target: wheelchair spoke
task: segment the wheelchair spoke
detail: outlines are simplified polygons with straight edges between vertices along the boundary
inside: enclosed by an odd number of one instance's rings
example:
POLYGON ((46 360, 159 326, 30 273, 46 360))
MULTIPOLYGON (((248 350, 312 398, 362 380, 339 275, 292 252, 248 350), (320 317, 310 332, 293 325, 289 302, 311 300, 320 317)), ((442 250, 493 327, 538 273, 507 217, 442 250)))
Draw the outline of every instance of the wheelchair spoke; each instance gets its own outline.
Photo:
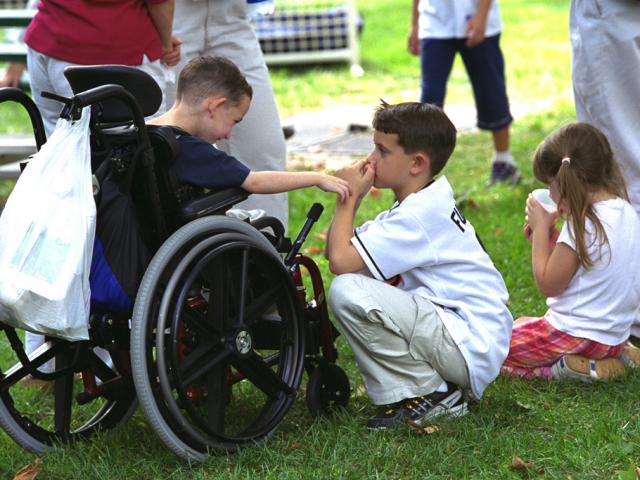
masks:
POLYGON ((231 361, 232 365, 250 381, 267 395, 272 398, 279 396, 281 393, 292 394, 296 391, 285 382, 282 379, 259 355, 254 352, 249 358, 234 357, 231 361))
POLYGON ((207 322, 207 319, 203 313, 194 310, 190 308, 184 308, 182 318, 188 326, 206 338, 214 338, 220 336, 219 331, 215 327, 215 325, 207 322))
POLYGON ((246 311, 245 318, 249 320, 245 324, 253 323, 258 318, 272 307, 283 294, 281 285, 276 285, 258 296, 247 306, 246 311))
POLYGON ((244 318, 245 310, 245 303, 248 278, 249 249, 245 248, 242 252, 242 261, 239 282, 240 280, 239 291, 239 303, 237 312, 237 316, 234 323, 234 327, 240 327, 246 323, 244 318))
POLYGON ((228 362, 225 361, 220 363, 208 372, 207 379, 207 389, 208 393, 207 398, 208 424, 209 428, 220 434, 224 433, 226 408, 231 393, 229 383, 227 378, 228 366, 228 362))
POLYGON ((97 378, 104 382, 105 382, 114 378, 117 376, 113 369, 108 366, 92 349, 89 353, 89 359, 92 366, 95 370, 97 378))
POLYGON ((209 305, 207 312, 207 321, 208 325, 216 325, 222 332, 228 324, 226 319, 228 315, 228 300, 229 293, 227 272, 228 268, 227 262, 222 258, 211 264, 206 276, 209 281, 210 292, 209 305))
POLYGON ((215 368, 230 355, 231 351, 218 345, 209 345, 198 346, 195 351, 188 356, 180 367, 179 377, 181 380, 181 388, 185 388, 190 384, 194 382, 215 368))
MULTIPOLYGON (((73 391, 74 373, 71 372, 56 379, 54 383, 54 392, 55 430, 56 436, 62 440, 66 440, 70 439, 71 427, 71 413, 73 400, 73 391)), ((56 369, 66 368, 69 364, 71 360, 71 351, 61 351, 55 356, 56 365, 56 369)))

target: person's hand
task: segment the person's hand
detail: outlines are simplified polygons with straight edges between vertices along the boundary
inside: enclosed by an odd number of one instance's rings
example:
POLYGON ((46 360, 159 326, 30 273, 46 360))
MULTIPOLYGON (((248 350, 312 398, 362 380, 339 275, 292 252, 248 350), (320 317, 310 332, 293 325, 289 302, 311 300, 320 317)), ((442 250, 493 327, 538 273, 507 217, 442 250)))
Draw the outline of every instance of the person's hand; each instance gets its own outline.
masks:
POLYGON ((182 41, 172 35, 171 40, 171 45, 167 47, 163 47, 163 51, 161 61, 165 65, 171 67, 176 65, 179 63, 181 56, 181 47, 182 41))
POLYGON ((352 193, 360 200, 366 195, 373 185, 375 174, 373 166, 365 161, 359 161, 342 168, 335 173, 336 176, 347 181, 351 187, 352 193))
POLYGON ((551 229, 555 229, 555 224, 557 220, 558 216, 557 212, 550 213, 530 194, 529 194, 526 205, 525 212, 525 238, 530 238, 531 235, 527 236, 527 228, 531 230, 531 234, 539 228, 547 229, 551 234, 551 229))
POLYGON ((317 186, 322 190, 326 192, 332 192, 337 194, 343 203, 352 193, 351 188, 348 182, 344 179, 329 175, 321 174, 320 180, 318 181, 317 186))
POLYGON ((411 30, 407 38, 407 44, 408 50, 411 54, 415 55, 419 55, 421 46, 420 41, 418 37, 418 29, 414 25, 411 30))
POLYGON ((466 46, 470 48, 477 46, 485 40, 486 24, 486 18, 479 15, 474 15, 468 22, 465 29, 465 36, 467 39, 466 46))
MULTIPOLYGON (((550 225, 549 232, 549 242, 551 247, 555 246, 555 245, 560 234, 560 231, 556 228, 555 221, 550 225)), ((526 240, 531 241, 532 239, 533 231, 526 221, 523 226, 523 233, 526 240)))
POLYGON ((17 87, 19 86, 22 75, 26 68, 26 65, 22 63, 10 63, 6 68, 4 78, 0 79, 0 87, 17 87))

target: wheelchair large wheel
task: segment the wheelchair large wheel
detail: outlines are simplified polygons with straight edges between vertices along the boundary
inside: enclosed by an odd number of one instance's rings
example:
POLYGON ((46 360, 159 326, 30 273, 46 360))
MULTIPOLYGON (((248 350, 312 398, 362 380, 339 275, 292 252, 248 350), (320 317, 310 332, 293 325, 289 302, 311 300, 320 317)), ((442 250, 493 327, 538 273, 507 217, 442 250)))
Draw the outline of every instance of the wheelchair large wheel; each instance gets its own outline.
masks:
POLYGON ((185 459, 203 461, 211 451, 231 451, 264 439, 274 432, 293 402, 302 377, 304 360, 304 340, 300 309, 296 290, 280 256, 262 234, 248 224, 235 219, 217 216, 193 221, 180 229, 165 242, 154 257, 141 283, 133 312, 131 345, 134 380, 141 406, 154 430, 171 450, 185 459))
POLYGON ((0 367, 2 371, 2 380, 0 384, 0 425, 10 437, 25 449, 40 454, 58 443, 64 443, 87 437, 96 431, 112 428, 128 420, 135 411, 137 404, 131 379, 123 382, 115 367, 110 367, 84 342, 71 343, 52 339, 42 350, 53 349, 57 373, 52 381, 38 383, 27 377, 27 374, 4 333, 0 333, 0 367), (113 386, 111 393, 94 397, 87 397, 79 371, 91 369, 94 375, 91 381, 113 386))

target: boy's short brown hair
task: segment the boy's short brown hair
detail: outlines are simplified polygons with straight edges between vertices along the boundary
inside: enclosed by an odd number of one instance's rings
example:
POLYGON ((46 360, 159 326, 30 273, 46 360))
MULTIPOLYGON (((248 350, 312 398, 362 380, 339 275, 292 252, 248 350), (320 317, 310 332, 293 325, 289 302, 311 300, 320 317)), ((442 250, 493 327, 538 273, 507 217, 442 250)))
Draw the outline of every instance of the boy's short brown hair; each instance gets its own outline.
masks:
POLYGON ((392 105, 381 100, 381 104, 376 110, 373 120, 373 129, 388 134, 398 134, 398 144, 409 154, 421 151, 426 152, 431 162, 430 176, 438 174, 445 166, 455 147, 456 141, 456 128, 440 107, 429 104, 416 102, 408 102, 392 105))
POLYGON ((176 95, 176 100, 191 105, 195 105, 213 95, 226 97, 232 103, 237 104, 244 95, 252 98, 252 89, 236 65, 226 58, 217 56, 205 56, 192 59, 182 70, 178 79, 176 95))

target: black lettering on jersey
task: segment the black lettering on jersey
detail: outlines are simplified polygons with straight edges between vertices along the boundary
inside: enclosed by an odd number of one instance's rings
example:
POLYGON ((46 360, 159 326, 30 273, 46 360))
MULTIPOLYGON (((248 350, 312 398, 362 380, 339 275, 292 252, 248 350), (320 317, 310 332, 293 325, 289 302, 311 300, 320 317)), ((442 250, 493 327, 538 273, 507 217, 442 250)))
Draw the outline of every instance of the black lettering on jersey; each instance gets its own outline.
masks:
POLYGON ((454 206, 450 219, 456 224, 459 229, 464 233, 465 229, 464 225, 466 225, 467 221, 466 219, 460 211, 457 206, 454 206))

